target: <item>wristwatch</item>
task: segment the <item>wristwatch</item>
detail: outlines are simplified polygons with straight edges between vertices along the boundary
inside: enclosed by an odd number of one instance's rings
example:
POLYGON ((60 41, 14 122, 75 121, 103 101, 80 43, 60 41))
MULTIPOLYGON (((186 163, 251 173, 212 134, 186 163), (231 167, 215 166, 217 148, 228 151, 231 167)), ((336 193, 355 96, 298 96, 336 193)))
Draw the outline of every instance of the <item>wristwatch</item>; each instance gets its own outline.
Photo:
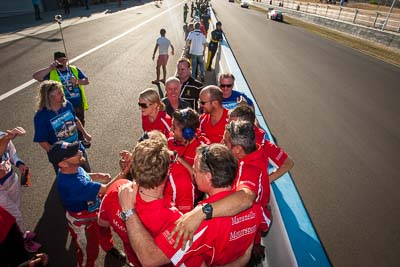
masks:
POLYGON ((135 210, 133 207, 132 209, 128 209, 130 210, 123 211, 120 213, 120 217, 124 222, 128 220, 129 217, 135 214, 135 210))
POLYGON ((203 212, 206 216, 206 220, 208 220, 212 218, 213 208, 211 205, 211 204, 208 203, 204 205, 203 204, 202 209, 203 212))

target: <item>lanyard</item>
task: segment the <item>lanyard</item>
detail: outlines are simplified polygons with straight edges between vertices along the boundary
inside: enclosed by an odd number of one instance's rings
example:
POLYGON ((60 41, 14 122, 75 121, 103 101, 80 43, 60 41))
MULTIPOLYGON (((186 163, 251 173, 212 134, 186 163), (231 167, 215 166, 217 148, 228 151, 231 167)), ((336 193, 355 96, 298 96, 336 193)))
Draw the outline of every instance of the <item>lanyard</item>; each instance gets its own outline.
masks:
POLYGON ((64 74, 60 73, 62 72, 57 69, 57 72, 59 76, 62 83, 64 84, 68 84, 69 82, 69 80, 71 76, 70 70, 68 66, 67 67, 67 72, 64 74))

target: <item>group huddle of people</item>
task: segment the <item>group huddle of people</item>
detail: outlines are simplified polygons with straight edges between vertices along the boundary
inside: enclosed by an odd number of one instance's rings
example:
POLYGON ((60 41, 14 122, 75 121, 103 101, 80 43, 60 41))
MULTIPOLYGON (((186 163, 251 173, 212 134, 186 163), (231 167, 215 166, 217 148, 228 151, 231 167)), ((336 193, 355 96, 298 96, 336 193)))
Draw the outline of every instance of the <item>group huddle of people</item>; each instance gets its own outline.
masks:
MULTIPOLYGON (((85 110, 89 109, 84 86, 89 84, 89 79, 78 67, 69 64, 64 52, 55 52, 53 62, 47 67, 34 72, 33 77, 41 82, 37 98, 37 108, 34 118, 34 140, 47 154, 49 161, 57 176, 56 180, 59 197, 64 208, 70 234, 77 250, 77 265, 82 266, 94 266, 99 253, 99 248, 132 266, 158 266, 169 264, 176 266, 255 266, 266 256, 260 239, 267 233, 272 219, 268 205, 270 197, 270 184, 292 168, 294 163, 286 152, 265 138, 265 133, 256 120, 253 101, 248 96, 234 89, 236 80, 232 73, 219 73, 217 85, 203 86, 202 82, 195 79, 192 64, 199 61, 182 58, 177 61, 176 76, 167 78, 163 67, 163 80, 158 67, 156 82, 162 81, 165 85, 165 97, 161 98, 158 89, 148 88, 139 93, 137 105, 141 112, 142 133, 132 151, 120 151, 119 174, 113 178, 107 173, 92 173, 87 151, 90 147, 91 136, 85 128, 85 110), (120 237, 123 243, 124 253, 114 246, 112 230, 120 237)), ((27 252, 36 252, 42 246, 33 240, 36 234, 24 229, 20 207, 20 197, 18 176, 11 165, 17 166, 22 174, 28 169, 18 155, 11 140, 26 133, 20 126, 0 133, 0 153, 1 157, 0 178, 0 253, 7 265, 14 266, 29 260, 27 252)), ((48 260, 47 255, 39 252, 29 262, 46 265, 48 260)), ((165 58, 159 60, 160 64, 166 62, 165 58)), ((159 33, 165 38, 165 30, 159 33)), ((159 46, 155 47, 153 58, 159 46)))
MULTIPOLYGON (((150 88, 142 91, 138 97, 138 106, 141 111, 143 133, 133 151, 120 151, 120 173, 114 178, 104 173, 91 173, 86 150, 79 140, 78 131, 82 133, 84 140, 90 140, 90 136, 85 130, 75 112, 73 105, 66 98, 68 89, 61 82, 49 80, 41 83, 38 98, 38 109, 35 115, 35 141, 47 152, 49 160, 57 174, 57 186, 60 199, 64 206, 69 229, 77 250, 79 266, 94 266, 100 247, 121 259, 126 259, 132 265, 139 266, 173 264, 191 266, 216 266, 234 263, 244 267, 250 259, 260 261, 261 236, 268 231, 271 220, 271 214, 267 207, 269 200, 269 184, 293 167, 293 162, 283 150, 265 139, 265 132, 257 125, 253 104, 247 96, 233 89, 235 79, 231 73, 219 74, 219 86, 209 85, 203 88, 189 87, 198 91, 188 103, 182 97, 185 87, 180 78, 181 73, 190 73, 190 60, 180 59, 177 64, 178 76, 167 78, 165 85, 166 97, 161 99, 156 89, 150 88), (119 235, 124 245, 125 254, 115 249, 112 237, 111 228, 119 235), (268 173, 268 163, 272 161, 276 168, 274 172, 268 173)), ((2 161, 21 166, 22 162, 7 151, 13 148, 11 139, 24 133, 23 129, 16 128, 3 134, 7 148, 0 151, 3 155, 2 161)), ((19 216, 14 215, 14 210, 8 211, 17 218, 22 218, 19 211, 19 216)), ((16 175, 10 167, 9 171, 16 175)))

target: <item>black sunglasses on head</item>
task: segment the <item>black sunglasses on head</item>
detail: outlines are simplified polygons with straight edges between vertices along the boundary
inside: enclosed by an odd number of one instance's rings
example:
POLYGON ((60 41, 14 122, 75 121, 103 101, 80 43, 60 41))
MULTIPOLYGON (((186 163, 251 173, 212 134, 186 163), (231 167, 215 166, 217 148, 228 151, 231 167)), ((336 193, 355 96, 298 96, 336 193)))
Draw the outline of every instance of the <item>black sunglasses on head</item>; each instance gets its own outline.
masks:
POLYGON ((213 174, 213 169, 210 162, 209 163, 209 159, 210 161, 208 153, 209 151, 209 146, 207 146, 202 152, 202 156, 211 174, 213 174))

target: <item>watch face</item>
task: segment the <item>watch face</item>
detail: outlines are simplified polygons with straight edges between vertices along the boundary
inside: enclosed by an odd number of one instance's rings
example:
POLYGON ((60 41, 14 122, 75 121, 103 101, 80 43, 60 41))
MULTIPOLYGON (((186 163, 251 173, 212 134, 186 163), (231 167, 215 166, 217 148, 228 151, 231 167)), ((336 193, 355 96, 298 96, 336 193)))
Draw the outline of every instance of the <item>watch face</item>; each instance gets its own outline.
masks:
POLYGON ((206 218, 207 220, 212 218, 212 214, 213 210, 212 206, 209 204, 207 204, 202 207, 202 211, 206 214, 206 218))
POLYGON ((129 209, 131 210, 123 211, 122 211, 120 216, 123 221, 126 221, 130 216, 134 214, 134 209, 129 209))
POLYGON ((210 213, 212 210, 210 205, 205 205, 203 208, 204 212, 206 213, 210 213))

